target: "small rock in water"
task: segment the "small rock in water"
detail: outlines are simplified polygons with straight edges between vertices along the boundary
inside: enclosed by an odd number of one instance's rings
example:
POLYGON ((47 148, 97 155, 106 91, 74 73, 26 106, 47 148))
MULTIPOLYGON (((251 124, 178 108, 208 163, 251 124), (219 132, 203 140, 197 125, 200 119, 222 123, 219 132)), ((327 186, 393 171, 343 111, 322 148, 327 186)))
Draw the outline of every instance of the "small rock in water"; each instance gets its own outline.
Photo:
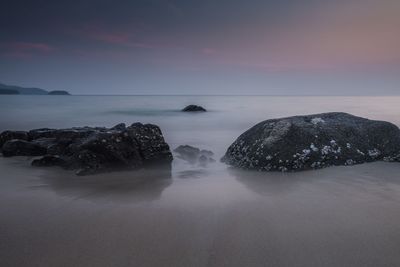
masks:
POLYGON ((198 148, 187 145, 182 145, 173 150, 175 151, 174 152, 178 153, 178 157, 187 161, 196 161, 200 154, 200 149, 198 148))
POLYGON ((200 106, 196 105, 189 105, 187 106, 183 109, 181 110, 184 112, 206 112, 206 109, 200 106))
POLYGON ((198 164, 205 167, 208 163, 212 162, 216 161, 211 157, 215 154, 211 151, 207 150, 201 150, 198 148, 187 145, 181 145, 174 150, 178 155, 177 157, 186 161, 192 164, 198 164))

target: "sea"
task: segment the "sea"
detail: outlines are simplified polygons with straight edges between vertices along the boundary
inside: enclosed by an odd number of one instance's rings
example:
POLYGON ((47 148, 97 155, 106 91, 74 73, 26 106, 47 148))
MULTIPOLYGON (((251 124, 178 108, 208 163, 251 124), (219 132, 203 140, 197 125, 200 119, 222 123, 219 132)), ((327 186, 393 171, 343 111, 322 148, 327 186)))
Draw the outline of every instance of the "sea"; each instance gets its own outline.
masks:
POLYGON ((56 168, 37 168, 30 166, 31 157, 0 158, 0 266, 216 266, 400 266, 400 163, 377 162, 351 166, 338 166, 319 170, 289 173, 240 171, 219 161, 231 143, 242 133, 257 123, 267 119, 327 112, 346 112, 371 119, 390 121, 400 127, 400 97, 394 96, 146 96, 45 96, 0 96, 0 130, 28 130, 38 128, 64 128, 80 126, 103 126, 110 127, 122 122, 128 125, 137 122, 158 124, 172 150, 183 144, 213 151, 215 161, 205 166, 188 162, 174 154, 171 173, 166 174, 167 179, 153 179, 153 173, 144 171, 117 172, 81 177, 75 176, 73 172, 56 168), (180 110, 188 104, 202 105, 208 112, 185 113, 180 110))

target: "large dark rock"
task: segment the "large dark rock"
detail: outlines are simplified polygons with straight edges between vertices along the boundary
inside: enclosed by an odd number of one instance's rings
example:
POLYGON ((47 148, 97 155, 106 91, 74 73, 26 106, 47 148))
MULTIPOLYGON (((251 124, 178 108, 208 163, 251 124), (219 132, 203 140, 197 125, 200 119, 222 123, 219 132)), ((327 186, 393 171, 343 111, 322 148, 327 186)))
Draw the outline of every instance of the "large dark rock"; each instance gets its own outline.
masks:
POLYGON ((80 127, 68 129, 40 129, 32 130, 27 133, 29 141, 13 139, 6 142, 3 146, 3 156, 10 156, 20 155, 31 156, 45 155, 44 157, 33 161, 32 165, 39 166, 49 166, 58 165, 68 169, 77 170, 77 174, 82 175, 114 170, 119 169, 136 169, 156 164, 169 165, 173 159, 168 145, 164 140, 162 133, 158 126, 149 124, 135 123, 128 127, 123 124, 117 125, 111 128, 95 127, 80 127))
POLYGON ((206 109, 200 106, 196 105, 189 105, 187 106, 183 109, 181 110, 184 112, 206 112, 206 109))
POLYGON ((349 165, 385 159, 390 160, 398 160, 400 149, 400 131, 398 127, 388 122, 370 120, 344 113, 324 113, 305 116, 298 116, 264 121, 256 125, 241 135, 228 149, 222 160, 228 164, 239 168, 272 171, 291 171, 322 168, 333 165, 349 165))

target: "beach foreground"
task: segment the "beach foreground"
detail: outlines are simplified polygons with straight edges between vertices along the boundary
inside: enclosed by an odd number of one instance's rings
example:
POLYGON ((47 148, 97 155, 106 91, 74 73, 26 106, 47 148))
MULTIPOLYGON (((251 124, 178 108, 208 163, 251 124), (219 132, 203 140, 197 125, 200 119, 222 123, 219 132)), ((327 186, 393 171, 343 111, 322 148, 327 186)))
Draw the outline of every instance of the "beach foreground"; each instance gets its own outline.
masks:
POLYGON ((0 191, 1 228, 0 266, 399 266, 398 245, 400 241, 400 180, 391 174, 400 172, 400 164, 379 162, 347 167, 333 167, 321 170, 298 173, 260 173, 229 170, 197 171, 173 171, 169 179, 167 173, 124 172, 83 177, 76 177, 73 173, 59 169, 32 168, 25 158, 1 159, 0 164, 2 175, 0 191))

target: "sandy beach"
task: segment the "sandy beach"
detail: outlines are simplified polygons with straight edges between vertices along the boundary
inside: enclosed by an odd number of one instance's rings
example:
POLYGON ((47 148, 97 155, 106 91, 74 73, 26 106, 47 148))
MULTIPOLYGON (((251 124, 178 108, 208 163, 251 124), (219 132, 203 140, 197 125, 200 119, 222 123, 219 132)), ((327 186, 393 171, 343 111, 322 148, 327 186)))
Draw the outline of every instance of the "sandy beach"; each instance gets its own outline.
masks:
POLYGON ((0 223, 0 266, 395 266, 399 265, 398 246, 400 239, 400 212, 400 181, 391 174, 400 172, 400 164, 378 162, 350 167, 333 167, 322 170, 288 174, 274 173, 266 174, 229 170, 208 171, 193 173, 189 178, 182 172, 172 172, 172 178, 159 179, 167 174, 121 172, 76 178, 71 172, 55 169, 37 169, 30 167, 26 158, 0 159, 2 173, 0 199, 1 218, 0 223))

